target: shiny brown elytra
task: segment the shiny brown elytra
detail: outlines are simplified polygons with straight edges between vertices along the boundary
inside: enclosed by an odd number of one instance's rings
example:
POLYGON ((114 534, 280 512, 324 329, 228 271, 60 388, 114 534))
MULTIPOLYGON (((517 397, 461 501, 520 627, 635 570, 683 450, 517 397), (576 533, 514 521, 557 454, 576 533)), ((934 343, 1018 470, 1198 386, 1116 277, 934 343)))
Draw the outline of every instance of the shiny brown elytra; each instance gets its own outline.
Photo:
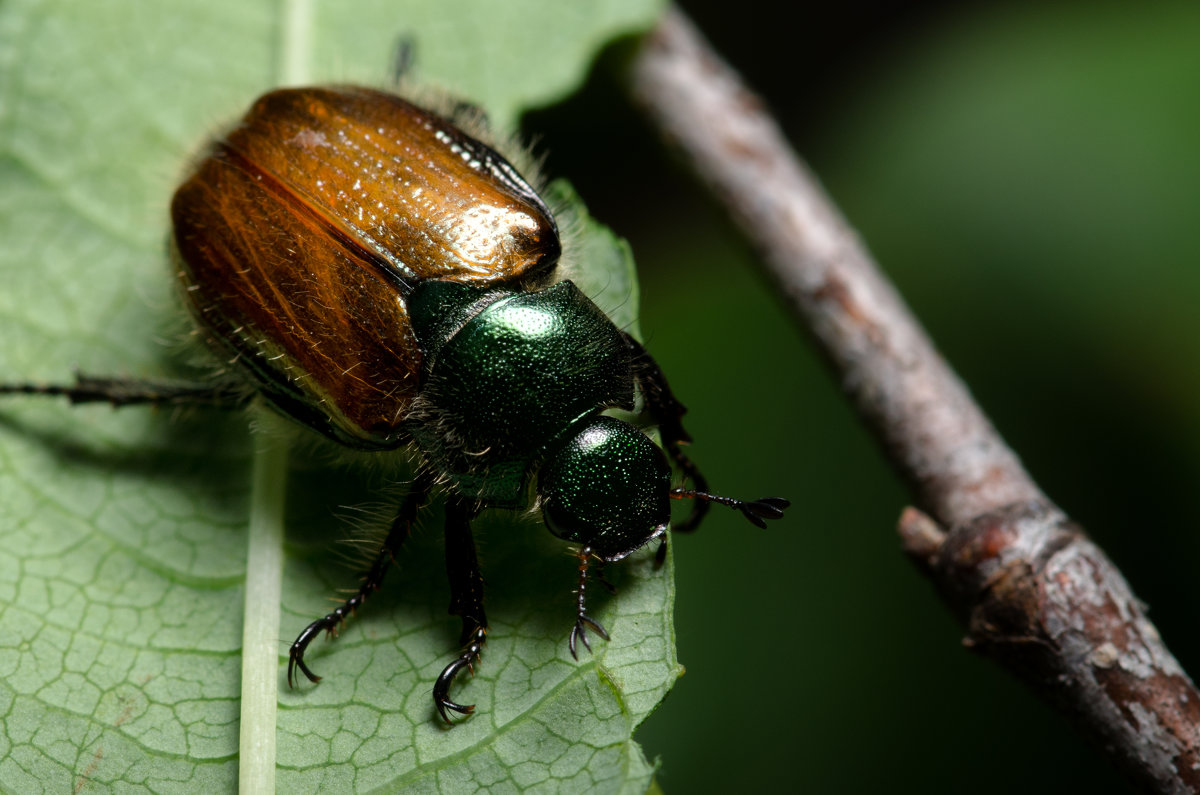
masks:
POLYGON ((438 278, 479 285, 516 282, 552 270, 561 252, 555 219, 534 190, 502 156, 443 119, 390 94, 359 87, 280 89, 260 97, 241 121, 215 143, 176 194, 171 207, 176 257, 191 307, 214 341, 240 360, 269 402, 342 444, 359 449, 390 449, 408 441, 400 428, 417 389, 422 354, 412 334, 405 299, 420 280, 438 278))

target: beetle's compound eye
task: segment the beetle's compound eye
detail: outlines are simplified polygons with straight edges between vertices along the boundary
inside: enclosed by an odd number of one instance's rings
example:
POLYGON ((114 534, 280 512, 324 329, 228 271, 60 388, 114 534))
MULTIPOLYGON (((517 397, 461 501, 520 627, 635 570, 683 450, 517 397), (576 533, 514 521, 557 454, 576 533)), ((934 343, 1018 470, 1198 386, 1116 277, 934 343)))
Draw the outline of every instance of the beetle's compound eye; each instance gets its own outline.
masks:
POLYGON ((542 467, 539 476, 539 489, 544 517, 548 527, 558 537, 590 548, 600 558, 611 561, 624 557, 663 533, 670 519, 671 470, 661 449, 636 427, 611 417, 600 416, 593 419, 560 447, 542 467))

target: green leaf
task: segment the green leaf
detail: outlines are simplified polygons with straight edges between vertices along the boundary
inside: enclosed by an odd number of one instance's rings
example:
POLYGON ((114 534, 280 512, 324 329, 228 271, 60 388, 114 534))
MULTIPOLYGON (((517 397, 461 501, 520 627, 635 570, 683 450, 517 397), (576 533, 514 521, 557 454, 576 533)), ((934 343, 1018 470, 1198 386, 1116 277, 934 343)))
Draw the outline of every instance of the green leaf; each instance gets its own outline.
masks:
MULTIPOLYGON (((336 464, 315 444, 293 443, 286 497, 286 545, 274 539, 272 488, 282 486, 284 440, 267 430, 252 437, 245 415, 64 406, 61 401, 13 397, 0 410, 0 790, 228 791, 236 787, 245 749, 254 748, 279 791, 454 790, 479 787, 645 791, 653 771, 630 736, 678 676, 671 619, 673 576, 643 553, 607 572, 620 594, 595 594, 593 611, 613 635, 576 663, 566 651, 576 574, 572 560, 535 518, 489 511, 477 531, 493 626, 480 670, 456 684, 455 698, 478 705, 478 715, 449 730, 432 710, 431 683, 456 650, 458 622, 448 614, 438 511, 429 513, 383 589, 335 642, 316 641, 306 659, 325 681, 288 691, 282 666, 291 638, 330 607, 329 597, 357 582, 339 541, 355 523, 377 526, 386 509, 335 519, 336 506, 395 505, 405 474, 364 462, 336 464), (269 627, 279 620, 274 655, 243 657, 243 626, 269 627), (284 552, 280 603, 273 603, 268 574, 284 552), (243 679, 268 698, 243 702, 243 679), (274 723, 274 753, 259 728, 274 723), (252 546, 268 561, 247 566, 252 546)), ((619 34, 646 28, 659 10, 656 2, 559 3, 365 2, 326 3, 71 4, 70 11, 29 0, 7 0, 0 12, 0 380, 62 382, 74 367, 96 374, 160 375, 197 372, 165 254, 166 206, 178 176, 206 135, 276 83, 354 81, 384 84, 397 40, 412 41, 416 76, 483 105, 499 128, 509 127, 524 108, 561 96, 579 84, 599 46, 619 34)), ((623 327, 634 328, 637 301, 628 251, 612 234, 582 219, 575 276, 623 327)), ((558 188, 571 215, 585 216, 558 188)))

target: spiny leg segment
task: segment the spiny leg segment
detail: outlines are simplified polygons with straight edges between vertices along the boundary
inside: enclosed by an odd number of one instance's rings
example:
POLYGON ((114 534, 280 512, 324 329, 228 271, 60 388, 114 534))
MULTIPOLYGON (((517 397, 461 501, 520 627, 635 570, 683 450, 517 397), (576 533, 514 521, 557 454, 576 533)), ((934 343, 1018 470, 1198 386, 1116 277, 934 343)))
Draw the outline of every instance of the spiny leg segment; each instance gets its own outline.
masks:
POLYGON ((446 567, 451 589, 450 614, 461 616, 460 655, 442 671, 435 684, 433 694, 436 709, 447 723, 453 723, 447 710, 469 716, 476 706, 459 704, 449 699, 449 690, 458 673, 465 668, 474 674, 474 667, 480 660, 488 629, 488 623, 483 606, 483 582, 470 525, 477 512, 473 503, 458 497, 450 497, 446 505, 445 545, 446 567))
POLYGON ((156 379, 91 376, 76 372, 74 384, 45 384, 23 383, 0 384, 0 394, 12 394, 58 396, 66 397, 72 404, 106 402, 115 407, 150 404, 161 406, 193 406, 230 409, 244 407, 255 395, 242 378, 226 378, 208 382, 196 382, 156 379))
POLYGON ((297 669, 313 682, 318 682, 321 678, 312 672, 304 662, 304 655, 310 643, 322 632, 335 635, 348 616, 356 611, 380 586, 397 553, 409 536, 418 512, 433 485, 432 478, 424 474, 419 476, 406 496, 385 540, 370 567, 363 575, 361 584, 355 594, 333 611, 308 625, 290 646, 287 678, 290 687, 294 687, 297 669))
MULTIPOLYGON (((609 635, 603 626, 586 613, 586 588, 589 566, 592 559, 592 548, 584 547, 577 554, 579 562, 579 580, 577 592, 577 616, 575 624, 570 633, 568 646, 573 658, 578 659, 577 648, 577 641, 582 642, 583 646, 591 653, 591 648, 587 635, 587 628, 590 627, 606 641, 610 639, 609 635)), ((611 585, 604 581, 602 576, 597 574, 598 579, 611 589, 611 585)))

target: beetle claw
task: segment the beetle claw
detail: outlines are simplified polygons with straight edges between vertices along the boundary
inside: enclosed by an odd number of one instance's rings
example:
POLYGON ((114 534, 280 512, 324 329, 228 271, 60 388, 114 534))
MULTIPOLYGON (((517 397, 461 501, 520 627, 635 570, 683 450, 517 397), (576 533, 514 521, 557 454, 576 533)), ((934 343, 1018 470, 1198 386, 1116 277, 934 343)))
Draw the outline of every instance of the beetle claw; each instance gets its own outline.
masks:
POLYGON ((447 709, 468 717, 475 711, 475 705, 461 705, 451 700, 448 695, 450 687, 458 674, 465 668, 474 676, 475 672, 474 666, 480 661, 483 646, 486 636, 486 628, 478 627, 468 637, 468 641, 459 656, 444 668, 436 681, 433 692, 435 707, 445 722, 452 725, 456 722, 448 714, 447 709))
POLYGON ((456 676, 465 667, 473 673, 472 660, 466 657, 461 656, 449 664, 438 677, 433 693, 435 706, 441 716, 446 723, 451 724, 455 722, 446 711, 449 710, 469 717, 474 711, 476 705, 461 705, 451 700, 448 695, 448 691, 456 676))
POLYGON ((297 650, 293 648, 289 655, 288 674, 287 673, 289 688, 295 688, 295 673, 298 668, 310 681, 315 683, 321 681, 322 677, 312 672, 303 661, 303 649, 297 650))
POLYGON ((581 641, 590 654, 592 650, 587 635, 587 626, 591 626, 606 642, 611 638, 603 626, 586 614, 580 612, 569 636, 569 649, 574 659, 578 660, 577 647, 577 641, 581 641))
POLYGON ((475 705, 461 705, 447 699, 436 701, 436 706, 439 713, 446 723, 453 725, 456 721, 446 712, 449 710, 459 713, 466 717, 470 716, 474 713, 475 705))
POLYGON ((303 658, 308 646, 323 630, 328 633, 330 629, 329 621, 333 618, 333 613, 310 624, 294 641, 289 650, 288 671, 287 675, 289 688, 294 688, 297 668, 313 683, 319 682, 321 677, 312 672, 305 663, 303 658))

